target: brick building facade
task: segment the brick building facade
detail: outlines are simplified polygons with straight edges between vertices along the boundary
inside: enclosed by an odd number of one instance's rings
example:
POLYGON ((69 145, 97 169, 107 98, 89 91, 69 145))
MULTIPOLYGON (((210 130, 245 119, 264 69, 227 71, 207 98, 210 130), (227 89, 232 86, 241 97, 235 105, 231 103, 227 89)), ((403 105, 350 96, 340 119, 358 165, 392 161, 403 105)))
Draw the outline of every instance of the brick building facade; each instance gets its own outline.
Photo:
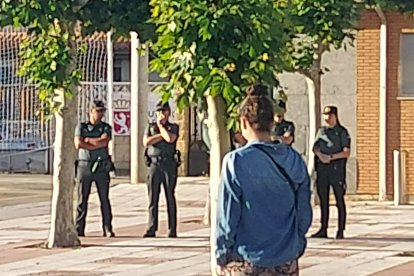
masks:
MULTIPOLYGON (((385 16, 387 27, 386 84, 386 194, 390 199, 393 195, 394 178, 393 151, 397 150, 406 151, 406 183, 405 194, 414 196, 414 89, 411 85, 414 78, 414 53, 414 37, 414 20, 394 12, 386 12, 385 16), (407 77, 411 73, 412 78, 407 77)), ((380 170, 380 60, 381 20, 375 11, 366 11, 360 23, 356 41, 357 53, 357 139, 356 143, 357 159, 357 194, 379 194, 380 170)))

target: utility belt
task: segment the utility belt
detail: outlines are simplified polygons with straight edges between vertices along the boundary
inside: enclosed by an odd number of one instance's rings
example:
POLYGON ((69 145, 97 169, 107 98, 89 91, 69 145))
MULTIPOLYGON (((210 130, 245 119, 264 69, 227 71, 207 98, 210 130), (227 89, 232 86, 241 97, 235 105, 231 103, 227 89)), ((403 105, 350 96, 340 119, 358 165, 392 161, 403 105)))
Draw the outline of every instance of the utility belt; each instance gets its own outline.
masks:
POLYGON ((153 164, 159 165, 160 164, 174 163, 178 166, 177 167, 181 165, 181 154, 179 150, 176 150, 175 154, 171 155, 160 155, 152 156, 148 155, 147 151, 146 149, 144 156, 144 160, 147 167, 149 167, 153 164))
POLYGON ((85 167, 89 168, 92 173, 99 172, 110 172, 115 171, 115 167, 111 157, 103 159, 102 158, 98 158, 95 160, 89 160, 79 159, 75 161, 75 175, 77 175, 77 171, 78 167, 85 167))
POLYGON ((346 167, 347 159, 340 159, 332 160, 330 163, 326 164, 322 163, 316 156, 315 168, 316 170, 319 168, 328 168, 334 170, 342 171, 346 171, 346 167))
POLYGON ((173 156, 149 156, 150 159, 152 163, 171 162, 176 160, 174 158, 173 156))

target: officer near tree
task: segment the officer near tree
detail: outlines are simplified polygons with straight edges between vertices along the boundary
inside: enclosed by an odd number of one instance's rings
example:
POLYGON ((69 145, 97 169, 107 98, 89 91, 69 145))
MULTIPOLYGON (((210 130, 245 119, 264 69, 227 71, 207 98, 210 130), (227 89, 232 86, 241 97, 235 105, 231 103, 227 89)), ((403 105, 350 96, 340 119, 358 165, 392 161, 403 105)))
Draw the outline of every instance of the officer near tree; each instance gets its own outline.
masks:
POLYGON ((316 183, 317 193, 320 200, 321 218, 321 227, 319 231, 311 236, 317 238, 327 238, 327 231, 329 219, 329 199, 330 187, 332 186, 336 200, 336 204, 338 211, 338 229, 336 239, 343 239, 346 222, 346 207, 345 203, 346 183, 346 166, 347 160, 350 155, 350 150, 351 140, 348 131, 340 123, 338 117, 338 109, 334 106, 326 106, 323 111, 324 119, 327 125, 321 128, 318 133, 313 149, 316 161, 315 166, 317 177, 316 183))
POLYGON ((283 143, 291 146, 293 144, 295 136, 295 126, 293 122, 285 120, 286 106, 286 102, 281 100, 279 100, 276 106, 275 110, 275 114, 274 118, 275 122, 275 131, 274 129, 275 140, 277 140, 283 143))
POLYGON ((178 125, 168 121, 171 114, 171 110, 169 104, 161 101, 156 104, 156 123, 152 123, 147 126, 143 139, 143 143, 146 148, 145 159, 148 169, 148 173, 147 184, 149 201, 148 214, 148 227, 143 237, 155 237, 158 229, 158 207, 161 184, 163 185, 167 204, 169 237, 173 238, 177 237, 177 208, 175 196, 175 191, 177 180, 177 169, 179 165, 180 159, 177 153, 176 146, 179 130, 178 125))
POLYGON ((110 237, 115 237, 112 227, 112 212, 109 198, 110 178, 109 172, 113 169, 113 165, 109 155, 108 146, 111 139, 111 126, 102 121, 106 109, 102 101, 94 101, 89 112, 89 121, 80 124, 76 127, 74 142, 75 146, 78 151, 78 159, 75 164, 76 172, 76 176, 78 184, 78 200, 76 224, 77 231, 79 236, 85 236, 85 224, 87 213, 89 197, 92 183, 95 182, 101 206, 103 236, 110 237))

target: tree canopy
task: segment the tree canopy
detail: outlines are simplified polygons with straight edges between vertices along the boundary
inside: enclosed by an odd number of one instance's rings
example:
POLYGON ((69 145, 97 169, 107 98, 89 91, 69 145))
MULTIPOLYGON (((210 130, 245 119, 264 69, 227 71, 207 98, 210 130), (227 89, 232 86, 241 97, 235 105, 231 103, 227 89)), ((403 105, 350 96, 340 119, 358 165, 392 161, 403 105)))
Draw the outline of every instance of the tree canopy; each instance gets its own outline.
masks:
POLYGON ((153 70, 160 72, 162 77, 169 77, 169 84, 164 89, 164 100, 176 95, 179 109, 191 103, 207 95, 223 97, 227 105, 229 113, 233 112, 237 104, 243 98, 243 88, 254 83, 260 83, 274 86, 278 83, 275 72, 279 71, 282 58, 280 54, 289 38, 285 25, 285 14, 286 2, 261 0, 242 1, 230 0, 225 1, 185 0, 152 0, 150 4, 152 8, 152 17, 150 21, 156 26, 157 38, 152 46, 153 51, 157 53, 157 58, 152 61, 151 66, 153 70))
POLYGON ((116 36, 127 35, 129 31, 138 31, 142 39, 149 39, 154 31, 147 22, 150 16, 148 1, 103 0, 101 1, 85 0, 7 0, 0 3, 0 26, 28 27, 28 36, 22 47, 21 55, 24 61, 21 68, 20 73, 26 76, 38 86, 40 98, 43 104, 43 111, 50 116, 61 108, 61 100, 57 99, 55 93, 57 89, 65 90, 65 95, 70 98, 72 94, 71 85, 78 83, 81 77, 81 72, 74 65, 78 54, 84 47, 76 47, 76 42, 81 40, 81 38, 96 32, 106 32, 113 29, 116 36))

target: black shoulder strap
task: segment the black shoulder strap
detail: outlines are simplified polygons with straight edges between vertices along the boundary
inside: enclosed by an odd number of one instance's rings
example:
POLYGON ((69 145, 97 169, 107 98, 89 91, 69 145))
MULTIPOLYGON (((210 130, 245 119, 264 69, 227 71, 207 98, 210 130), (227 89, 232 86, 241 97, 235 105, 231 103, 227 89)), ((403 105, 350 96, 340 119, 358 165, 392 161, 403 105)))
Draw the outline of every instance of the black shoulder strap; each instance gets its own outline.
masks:
POLYGON ((89 125, 85 122, 81 122, 80 125, 81 132, 85 131, 83 130, 86 129, 87 129, 87 125, 89 125))
POLYGON ((284 168, 282 168, 268 152, 259 145, 255 145, 253 146, 262 152, 270 159, 280 172, 286 179, 288 181, 291 188, 294 193, 296 200, 296 195, 298 188, 298 186, 291 178, 286 172, 284 168))

